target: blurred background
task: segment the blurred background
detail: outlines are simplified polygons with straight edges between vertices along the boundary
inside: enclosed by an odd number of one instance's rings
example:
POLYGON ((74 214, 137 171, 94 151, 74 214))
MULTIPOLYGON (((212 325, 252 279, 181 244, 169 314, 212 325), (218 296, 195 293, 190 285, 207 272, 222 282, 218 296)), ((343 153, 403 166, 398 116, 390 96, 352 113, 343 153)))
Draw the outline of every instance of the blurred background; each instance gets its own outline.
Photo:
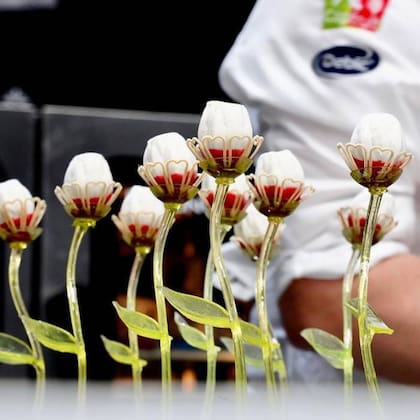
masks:
MULTIPOLYGON (((128 187, 142 182, 137 173, 146 141, 152 136, 169 131, 177 131, 187 138, 196 135, 199 117, 207 101, 212 99, 229 100, 219 87, 217 74, 220 64, 246 19, 254 3, 250 0, 173 1, 25 0, 0 0, 0 143, 0 181, 16 177, 35 194, 47 201, 47 212, 42 223, 43 233, 25 252, 21 269, 21 286, 30 315, 70 330, 65 291, 65 267, 72 231, 71 222, 53 193, 54 186, 61 185, 67 164, 75 154, 91 151, 102 153, 108 159, 115 179, 128 187)), ((114 340, 127 341, 126 328, 119 323, 111 303, 114 299, 124 303, 128 277, 134 255, 121 241, 113 224, 108 217, 86 236, 79 254, 77 279, 83 326, 87 346, 89 379, 111 379, 128 377, 129 370, 111 360, 103 348, 100 333, 114 340)), ((203 273, 208 251, 208 222, 205 215, 184 214, 178 218, 169 235, 164 265, 167 286, 189 293, 201 294, 203 273)), ((25 335, 11 301, 7 280, 8 247, 2 242, 0 260, 2 264, 0 290, 0 331, 25 339, 25 335)), ((174 376, 191 375, 198 380, 205 377, 205 356, 197 358, 179 337, 175 326, 171 324, 175 354, 174 376)), ((48 377, 75 378, 77 370, 76 357, 45 350, 48 377)), ((138 309, 153 316, 154 312, 150 256, 142 272, 138 297, 138 309)), ((150 362, 143 372, 146 378, 160 378, 157 342, 141 340, 141 346, 150 362)), ((0 377, 34 376, 30 368, 0 364, 0 377)), ((232 379, 232 358, 227 355, 218 365, 218 379, 232 379)), ((242 307, 245 317, 251 303, 244 301, 242 307)), ((118 213, 122 197, 114 204, 113 213, 118 213)))

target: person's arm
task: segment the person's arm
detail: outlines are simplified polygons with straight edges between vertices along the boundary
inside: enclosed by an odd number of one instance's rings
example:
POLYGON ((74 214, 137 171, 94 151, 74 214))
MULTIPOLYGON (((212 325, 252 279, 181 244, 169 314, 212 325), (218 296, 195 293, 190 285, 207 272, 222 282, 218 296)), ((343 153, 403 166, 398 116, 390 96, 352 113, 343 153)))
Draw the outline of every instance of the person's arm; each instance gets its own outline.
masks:
MULTIPOLYGON (((369 281, 368 302, 389 327, 394 329, 394 335, 375 335, 372 348, 375 367, 378 375, 398 382, 414 384, 420 384, 420 257, 411 255, 402 255, 386 259, 378 264, 370 270, 369 281)), ((309 348, 308 344, 300 335, 300 331, 309 327, 318 327, 342 338, 341 289, 342 283, 341 279, 329 280, 306 278, 300 278, 293 281, 280 299, 279 304, 285 327, 291 342, 301 348, 309 348)), ((356 366, 362 367, 358 338, 357 323, 354 322, 354 336, 353 351, 356 366)), ((357 292, 357 278, 354 286, 355 296, 357 292)))

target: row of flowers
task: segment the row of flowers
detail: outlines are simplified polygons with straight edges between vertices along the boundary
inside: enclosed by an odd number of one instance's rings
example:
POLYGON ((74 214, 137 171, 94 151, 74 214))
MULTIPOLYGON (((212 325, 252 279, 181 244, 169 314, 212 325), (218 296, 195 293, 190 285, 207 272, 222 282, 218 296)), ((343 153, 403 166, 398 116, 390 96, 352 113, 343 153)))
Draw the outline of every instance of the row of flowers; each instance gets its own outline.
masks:
MULTIPOLYGON (((133 186, 124 199, 119 213, 111 217, 124 239, 140 255, 146 255, 155 244, 154 269, 155 290, 158 312, 157 322, 135 313, 132 307, 116 309, 131 331, 160 340, 162 356, 162 381, 167 385, 170 379, 170 338, 167 331, 165 296, 181 313, 210 326, 228 326, 232 332, 236 379, 242 389, 246 379, 245 367, 246 355, 243 346, 249 328, 239 320, 220 249, 222 234, 233 227, 233 239, 258 265, 256 284, 256 297, 259 319, 258 343, 262 352, 261 360, 270 390, 275 388, 274 371, 285 379, 285 368, 279 345, 271 334, 265 299, 265 276, 273 245, 279 240, 285 218, 291 215, 299 205, 314 192, 313 187, 305 184, 304 171, 295 155, 288 150, 261 153, 255 163, 255 172, 246 176, 263 142, 263 137, 254 136, 248 111, 242 105, 210 100, 203 112, 198 129, 198 138, 186 139, 176 132, 163 133, 148 140, 138 172, 149 187, 133 186), (180 298, 164 288, 161 270, 163 251, 167 233, 179 208, 198 194, 206 207, 210 221, 211 257, 211 272, 215 270, 221 284, 226 310, 211 303, 211 296, 203 296, 202 309, 208 316, 202 316, 188 297, 180 298), (226 315, 227 322, 214 319, 217 311, 226 315)), ((390 114, 369 114, 362 119, 354 131, 350 143, 337 146, 354 179, 367 189, 348 207, 339 211, 345 237, 353 245, 361 248, 366 256, 370 249, 364 242, 375 243, 396 224, 389 206, 383 206, 379 218, 369 218, 368 196, 382 196, 390 185, 397 180, 412 155, 405 152, 399 122, 390 114), (371 232, 368 240, 363 235, 369 228, 371 232)), ((86 381, 86 359, 75 284, 75 269, 77 250, 84 232, 110 212, 112 204, 120 193, 123 186, 114 181, 108 163, 101 154, 90 152, 74 156, 66 170, 63 185, 54 191, 73 221, 75 233, 69 255, 67 273, 69 304, 72 317, 73 335, 41 321, 32 322, 25 311, 22 316, 30 340, 38 339, 45 346, 61 351, 70 351, 78 356, 80 382, 86 381)), ((40 234, 39 224, 46 209, 45 201, 33 196, 16 178, 0 183, 0 236, 14 248, 23 248, 40 234)), ((104 338, 104 342, 112 357, 133 365, 133 377, 142 375, 138 349, 133 336, 128 350, 104 338)), ((207 330, 205 350, 216 349, 207 330)), ((359 302, 358 315, 367 309, 359 302)), ((323 354, 312 334, 316 350, 323 354)), ((138 262, 133 278, 139 276, 138 262)), ((37 354, 38 366, 42 356, 37 354)))

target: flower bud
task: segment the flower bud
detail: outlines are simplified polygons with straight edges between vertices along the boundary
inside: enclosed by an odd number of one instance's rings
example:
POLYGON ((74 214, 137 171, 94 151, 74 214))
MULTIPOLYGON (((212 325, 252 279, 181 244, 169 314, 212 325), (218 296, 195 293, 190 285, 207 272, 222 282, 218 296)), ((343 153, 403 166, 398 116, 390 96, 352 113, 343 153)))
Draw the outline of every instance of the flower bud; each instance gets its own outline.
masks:
POLYGON ((157 215, 162 216, 164 212, 164 206, 162 202, 155 197, 148 187, 137 185, 133 185, 135 186, 130 187, 121 205, 120 214, 146 212, 156 213, 157 215))
POLYGON ((138 185, 134 185, 129 190, 122 203, 118 217, 113 215, 112 219, 122 234, 124 240, 130 245, 135 247, 140 246, 150 247, 153 245, 159 230, 165 209, 163 203, 155 197, 148 187, 138 185))
MULTIPOLYGON (((225 199, 221 218, 223 224, 231 225, 238 222, 240 220, 245 216, 245 211, 254 198, 251 188, 246 179, 245 175, 242 174, 237 177, 234 180, 229 186, 225 199)), ((213 176, 205 174, 201 185, 200 196, 203 201, 206 205, 209 210, 213 204, 217 185, 213 176)))
POLYGON ((169 132, 154 137, 148 140, 143 157, 143 164, 138 171, 139 173, 151 188, 153 193, 161 200, 165 202, 183 203, 193 197, 198 191, 196 188, 201 179, 198 175, 198 163, 195 157, 188 147, 185 140, 180 134, 173 132, 169 132))
MULTIPOLYGON (((367 220, 367 214, 371 195, 368 190, 363 190, 353 198, 347 207, 341 208, 338 212, 343 228, 343 234, 348 241, 354 245, 362 245, 363 233, 367 220)), ((394 221, 395 203, 394 197, 389 193, 384 193, 381 200, 372 241, 372 245, 376 243, 386 234, 398 224, 394 221)))
POLYGON ((356 126, 351 137, 351 143, 356 144, 362 144, 367 148, 371 148, 377 146, 384 148, 388 148, 398 152, 405 150, 401 125, 397 118, 390 114, 386 113, 371 113, 363 116, 356 126))
POLYGON ((254 157, 262 144, 263 138, 259 136, 253 137, 252 127, 250 118, 247 109, 241 104, 218 101, 208 101, 201 117, 198 129, 198 138, 187 139, 188 145, 199 161, 201 166, 204 171, 215 177, 222 178, 234 178, 239 175, 246 172, 251 165, 254 157))
POLYGON ((34 209, 34 204, 32 200, 32 196, 28 189, 16 179, 11 179, 0 183, 0 209, 7 208, 7 215, 6 218, 3 211, 0 212, 0 223, 4 223, 5 219, 13 218, 14 219, 19 219, 24 211, 27 215, 31 215, 34 209))
MULTIPOLYGON (((102 185, 104 184, 108 185, 113 183, 112 175, 108 163, 101 154, 93 152, 87 152, 74 156, 67 167, 64 177, 64 184, 76 184, 82 188, 84 188, 89 185, 89 194, 91 197, 98 196, 102 191, 102 185)), ((78 198, 78 192, 76 189, 74 197, 78 198)))
POLYGON ((152 168, 152 173, 156 176, 163 175, 168 162, 172 164, 167 168, 170 172, 170 174, 183 174, 186 167, 194 167, 196 164, 196 159, 187 146, 184 137, 175 132, 170 132, 158 135, 148 140, 143 157, 143 165, 158 163, 162 163, 152 168))
POLYGON ((16 179, 11 179, 0 183, 0 236, 6 241, 10 243, 17 242, 29 243, 41 234, 41 229, 37 227, 45 213, 46 205, 45 201, 31 195, 30 191, 16 179))
POLYGON ((88 152, 74 156, 70 162, 66 170, 62 187, 56 187, 55 192, 61 203, 65 206, 66 210, 72 217, 93 219, 95 220, 104 217, 110 210, 110 206, 115 200, 122 187, 120 184, 114 182, 109 165, 105 158, 101 154, 93 152, 88 152))
POLYGON ((287 179, 302 181, 304 180, 304 171, 299 161, 291 151, 287 150, 280 151, 274 151, 261 154, 259 158, 257 159, 255 173, 256 177, 263 175, 266 180, 268 185, 275 185, 287 179))
POLYGON ((291 151, 287 150, 268 152, 261 154, 256 163, 255 175, 248 176, 248 179, 253 187, 257 202, 257 206, 261 212, 267 216, 286 217, 296 208, 303 198, 307 197, 313 191, 312 187, 304 187, 304 172, 300 163, 291 151))
MULTIPOLYGON (((234 231, 234 236, 230 239, 239 245, 241 249, 245 251, 252 259, 256 260, 259 256, 269 223, 268 218, 256 209, 254 205, 250 205, 247 210, 247 214, 241 221, 234 225, 233 229, 234 231)), ((282 232, 284 228, 284 224, 280 224, 274 240, 273 245, 279 241, 282 232)))
POLYGON ((340 152, 351 172, 351 176, 360 184, 369 188, 373 187, 382 189, 386 188, 397 180, 401 174, 403 169, 413 157, 410 153, 405 152, 405 147, 401 125, 397 119, 393 115, 386 113, 372 113, 364 115, 356 126, 352 134, 350 143, 337 145, 340 152))
POLYGON ((227 139, 233 137, 252 137, 253 135, 252 127, 248 111, 245 106, 235 103, 231 103, 219 101, 208 101, 201 116, 198 129, 198 138, 201 138, 205 136, 220 137, 227 139))

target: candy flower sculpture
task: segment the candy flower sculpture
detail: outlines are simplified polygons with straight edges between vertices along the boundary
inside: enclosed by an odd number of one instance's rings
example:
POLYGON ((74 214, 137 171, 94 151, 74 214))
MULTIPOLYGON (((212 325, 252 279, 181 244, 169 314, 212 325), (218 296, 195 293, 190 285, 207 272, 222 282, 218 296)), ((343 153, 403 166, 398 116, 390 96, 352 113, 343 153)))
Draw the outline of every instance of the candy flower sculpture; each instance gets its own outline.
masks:
MULTIPOLYGON (((253 261, 258 262, 261 251, 269 224, 267 217, 258 211, 253 204, 247 210, 247 215, 238 223, 234 225, 233 230, 234 235, 230 239, 231 242, 236 243, 243 253, 253 261)), ((264 363, 261 348, 265 345, 265 341, 260 329, 258 329, 258 334, 254 334, 253 340, 246 339, 245 348, 246 363, 256 368, 264 369, 264 363)), ((285 381, 287 376, 285 366, 280 347, 273 336, 272 338, 273 352, 273 369, 278 372, 281 379, 285 381)), ((282 233, 285 227, 284 223, 279 226, 271 244, 270 253, 268 259, 269 261, 278 250, 278 245, 282 233)), ((225 337, 222 340, 227 347, 231 347, 230 340, 225 337)))
POLYGON ((32 365, 36 373, 38 392, 42 391, 45 380, 45 365, 41 345, 31 330, 28 322, 30 318, 21 292, 19 280, 19 273, 23 252, 31 242, 41 234, 41 230, 38 226, 46 210, 46 202, 37 197, 33 197, 27 188, 16 179, 11 179, 0 183, 0 236, 10 246, 10 254, 8 275, 10 291, 14 305, 18 315, 22 322, 29 340, 30 346, 20 339, 5 333, 0 333, 0 362, 12 364, 27 364, 32 365))
MULTIPOLYGON (((254 198, 254 197, 247 183, 245 175, 241 174, 230 184, 225 199, 221 214, 220 229, 220 243, 222 243, 226 234, 230 231, 232 227, 246 216, 246 212, 254 198)), ((212 347, 210 343, 213 343, 213 327, 210 325, 205 325, 205 331, 206 339, 209 343, 207 353, 208 354, 207 363, 208 370, 207 373, 207 384, 209 388, 215 385, 215 372, 217 352, 211 351, 212 347)), ((199 194, 209 214, 214 201, 217 185, 214 177, 205 173, 203 179, 199 194)), ((214 263, 213 265, 212 251, 210 250, 207 260, 204 285, 204 299, 208 301, 212 301, 213 281, 214 263)))
MULTIPOLYGON (((143 165, 138 168, 139 174, 146 182, 155 196, 164 203, 165 210, 156 243, 153 258, 154 289, 157 308, 158 322, 142 313, 142 321, 137 324, 136 331, 142 335, 160 341, 160 345, 162 369, 162 389, 167 396, 170 391, 171 373, 171 349, 170 345, 171 337, 169 336, 163 284, 163 254, 166 241, 176 213, 184 203, 194 197, 198 192, 198 187, 201 181, 201 176, 198 172, 198 165, 195 157, 188 148, 185 140, 179 133, 169 132, 154 137, 148 140, 143 157, 143 165)), ((129 329, 134 327, 131 323, 125 322, 129 329)))
POLYGON ((242 332, 240 322, 226 269, 221 252, 221 221, 225 201, 229 187, 237 176, 245 173, 250 167, 254 157, 261 145, 263 140, 261 136, 253 136, 252 127, 249 115, 246 109, 243 105, 218 101, 209 101, 202 113, 198 129, 198 137, 187 140, 188 146, 198 160, 201 168, 208 174, 214 177, 217 185, 210 213, 210 243, 213 261, 221 286, 228 317, 228 322, 223 321, 222 327, 231 329, 234 344, 235 364, 235 380, 238 392, 244 391, 247 379, 246 374, 242 332))
MULTIPOLYGON (((352 310, 356 310, 352 297, 353 281, 363 242, 363 234, 367 219, 367 214, 370 195, 367 190, 363 190, 355 196, 349 205, 338 210, 338 215, 342 225, 342 233, 346 240, 351 244, 352 252, 343 278, 342 291, 343 335, 342 340, 322 330, 315 328, 307 328, 300 333, 313 347, 323 357, 334 367, 343 370, 346 395, 350 397, 353 381, 353 372, 352 339, 353 335, 352 326, 352 310)), ((376 244, 390 231, 398 224, 394 219, 395 201, 391 193, 384 193, 372 239, 372 244, 376 244)), ((393 333, 384 323, 377 322, 374 327, 381 333, 393 333)))
POLYGON ((288 216, 296 209, 299 204, 313 193, 313 188, 304 184, 304 172, 300 163, 293 153, 288 150, 273 152, 267 152, 260 155, 256 163, 255 174, 249 176, 248 179, 256 197, 256 206, 259 211, 268 218, 268 226, 265 238, 262 245, 257 265, 256 302, 259 324, 263 337, 262 349, 267 386, 269 390, 275 391, 276 387, 274 374, 273 357, 273 339, 268 316, 266 294, 266 274, 272 245, 280 225, 284 222, 284 218, 288 216))
MULTIPOLYGON (((232 180, 234 181, 229 185, 225 200, 223 204, 221 219, 221 225, 227 226, 228 231, 233 226, 234 226, 246 216, 248 207, 254 201, 254 196, 244 174, 242 174, 232 180)), ((203 178, 199 195, 205 205, 207 210, 210 212, 213 204, 217 187, 217 184, 214 177, 207 174, 205 174, 203 178)))
POLYGON ((354 307, 354 313, 358 319, 359 335, 363 365, 367 383, 370 391, 378 398, 379 392, 371 349, 371 344, 375 333, 380 332, 376 327, 377 323, 383 323, 376 316, 374 312, 368 305, 367 293, 368 289, 368 279, 370 260, 370 252, 374 236, 378 213, 382 197, 390 185, 397 181, 405 167, 413 156, 405 150, 402 131, 399 121, 393 115, 385 113, 372 113, 364 116, 356 126, 352 134, 350 143, 336 145, 350 171, 350 174, 355 181, 367 188, 370 194, 370 200, 367 215, 367 220, 364 229, 361 250, 358 297, 354 307))
POLYGON ((107 160, 99 153, 88 152, 74 156, 66 169, 63 186, 55 188, 55 194, 73 221, 74 232, 68 255, 66 271, 66 288, 73 335, 59 327, 40 321, 31 321, 31 328, 42 344, 53 350, 76 354, 78 362, 78 374, 79 398, 84 399, 86 387, 86 354, 77 295, 76 278, 76 268, 77 256, 81 242, 89 228, 93 228, 97 222, 108 214, 111 209, 111 205, 116 199, 122 188, 120 184, 113 181, 112 175, 107 160))
MULTIPOLYGON (((126 309, 115 303, 118 313, 124 318, 127 314, 133 316, 136 306, 137 287, 144 259, 154 245, 161 225, 164 209, 163 203, 155 197, 148 187, 138 185, 134 185, 129 190, 122 203, 118 216, 112 214, 112 219, 119 230, 124 241, 136 251, 127 287, 127 302, 126 309)), ((134 386, 139 387, 141 383, 142 369, 146 362, 140 358, 137 335, 135 331, 128 329, 129 347, 121 343, 102 337, 105 347, 112 358, 118 362, 131 365, 134 386)))
MULTIPOLYGON (((247 216, 244 218, 233 227, 233 231, 234 235, 230 238, 230 241, 236 243, 243 252, 253 261, 258 261, 261 250, 269 223, 267 217, 257 210, 255 206, 251 205, 247 210, 247 216)), ((274 236, 273 240, 270 258, 271 258, 275 251, 275 247, 279 241, 285 224, 281 224, 279 228, 274 236)))

